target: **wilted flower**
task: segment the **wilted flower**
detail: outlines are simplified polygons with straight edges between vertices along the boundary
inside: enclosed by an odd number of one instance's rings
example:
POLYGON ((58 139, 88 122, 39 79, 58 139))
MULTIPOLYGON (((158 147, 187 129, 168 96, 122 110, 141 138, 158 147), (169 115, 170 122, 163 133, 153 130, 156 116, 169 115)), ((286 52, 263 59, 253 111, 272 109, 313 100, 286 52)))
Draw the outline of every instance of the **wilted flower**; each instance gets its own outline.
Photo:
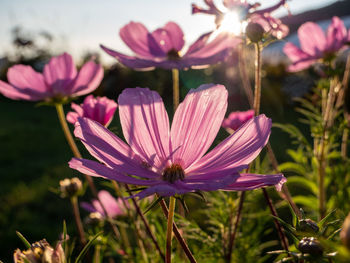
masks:
POLYGON ((98 193, 98 199, 100 200, 92 200, 91 204, 86 202, 82 202, 81 205, 83 208, 92 213, 97 213, 104 217, 106 216, 104 211, 101 205, 101 202, 106 211, 108 215, 109 216, 113 218, 120 215, 124 215, 126 212, 124 206, 123 201, 121 198, 115 199, 108 191, 102 190, 98 193))
POLYGON ((299 71, 307 68, 319 60, 328 60, 334 58, 337 52, 343 48, 349 41, 350 37, 350 31, 348 32, 342 20, 337 17, 333 17, 330 25, 327 30, 327 34, 325 34, 320 26, 312 22, 305 23, 299 27, 298 32, 299 40, 301 47, 301 49, 289 42, 285 45, 283 50, 292 62, 288 69, 290 71, 299 71))
POLYGON ((161 98, 157 92, 141 88, 125 89, 118 99, 120 118, 124 136, 129 145, 125 143, 114 134, 98 123, 85 118, 79 118, 75 130, 75 136, 81 140, 87 149, 99 162, 85 159, 73 158, 69 163, 70 167, 88 175, 107 178, 124 183, 145 186, 149 187, 136 195, 141 198, 157 193, 163 196, 170 196, 199 190, 208 191, 221 189, 236 190, 244 190, 271 185, 276 185, 279 189, 285 180, 282 174, 272 175, 238 174, 253 161, 267 142, 270 134, 271 122, 264 114, 250 120, 240 127, 237 131, 206 154, 219 130, 227 108, 227 91, 224 86, 220 85, 207 84, 190 91, 175 112, 172 125, 170 130, 168 116, 161 98))
POLYGON ((261 25, 265 32, 270 34, 274 36, 279 39, 284 37, 290 32, 287 26, 283 24, 280 20, 271 16, 271 13, 276 10, 280 7, 286 5, 286 0, 281 0, 275 5, 268 8, 262 9, 257 9, 260 7, 260 3, 249 4, 246 0, 223 0, 223 8, 219 9, 214 3, 214 0, 203 0, 207 7, 203 8, 196 5, 197 4, 192 4, 192 14, 201 13, 208 14, 217 16, 215 21, 218 28, 224 24, 227 17, 229 18, 227 22, 231 24, 225 25, 226 27, 233 26, 231 27, 237 26, 231 23, 257 23, 261 25), (231 17, 235 17, 235 21, 231 21, 231 17))
POLYGON ((16 250, 14 254, 14 263, 44 263, 42 262, 49 263, 62 263, 66 262, 65 259, 65 255, 61 243, 58 243, 54 250, 44 238, 43 240, 34 243, 28 250, 22 251, 19 249, 16 250))
POLYGON ((0 93, 9 98, 16 100, 42 101, 53 102, 61 102, 70 97, 74 97, 84 95, 89 93, 96 89, 100 83, 103 77, 103 70, 101 66, 96 64, 92 61, 85 63, 78 73, 71 56, 67 52, 61 55, 50 59, 49 63, 45 65, 43 73, 35 72, 32 67, 24 65, 16 65, 10 68, 7 73, 8 84, 0 80, 0 93))
POLYGON ((126 44, 135 54, 135 56, 129 56, 125 55, 101 45, 101 47, 105 52, 114 57, 125 66, 136 69, 149 70, 157 67, 167 69, 181 69, 193 67, 202 67, 217 63, 226 59, 235 46, 240 43, 240 39, 231 37, 226 33, 220 34, 210 42, 208 43, 211 33, 204 34, 193 43, 186 52, 183 51, 184 43, 184 35, 180 27, 175 22, 168 22, 164 27, 159 28, 150 33, 143 24, 135 22, 131 22, 122 28, 119 33, 121 38, 126 44))
POLYGON ((68 178, 64 179, 59 182, 60 186, 60 190, 62 197, 72 197, 78 194, 82 189, 82 183, 80 179, 76 177, 70 179, 68 178))
POLYGON ((345 220, 343 224, 342 229, 340 233, 340 238, 343 244, 350 250, 350 213, 349 213, 345 220))
POLYGON ((67 121, 73 124, 76 122, 78 117, 86 117, 96 121, 103 125, 107 127, 113 119, 114 114, 117 107, 117 103, 115 101, 111 100, 106 97, 93 97, 93 95, 88 95, 84 100, 83 104, 79 105, 72 103, 71 106, 75 112, 69 112, 67 115, 67 121))
POLYGON ((236 130, 246 122, 254 117, 254 110, 249 110, 247 111, 241 111, 231 112, 228 117, 223 120, 222 127, 226 129, 230 132, 232 132, 236 130))

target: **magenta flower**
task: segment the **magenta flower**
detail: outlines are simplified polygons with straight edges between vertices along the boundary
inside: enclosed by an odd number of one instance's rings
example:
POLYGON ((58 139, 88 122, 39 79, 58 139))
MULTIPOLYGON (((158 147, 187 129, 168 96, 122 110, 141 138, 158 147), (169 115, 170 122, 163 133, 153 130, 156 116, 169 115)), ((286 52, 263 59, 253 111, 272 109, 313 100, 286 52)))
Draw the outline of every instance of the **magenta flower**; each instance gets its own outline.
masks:
POLYGON ((242 111, 231 112, 228 117, 224 119, 222 123, 222 127, 229 130, 230 131, 234 131, 236 130, 246 122, 254 117, 254 110, 247 110, 249 111, 245 111, 241 112, 242 111))
POLYGON ((286 4, 286 0, 281 0, 276 4, 268 8, 262 9, 256 9, 260 7, 260 3, 249 4, 246 0, 223 0, 224 9, 220 9, 214 4, 214 0, 204 0, 206 7, 204 8, 200 7, 196 4, 192 4, 192 14, 202 13, 216 16, 215 22, 218 28, 220 27, 226 15, 229 15, 233 13, 237 15, 238 22, 243 22, 247 23, 251 22, 260 24, 262 26, 266 33, 268 33, 279 39, 285 37, 289 32, 289 28, 285 25, 278 19, 271 16, 271 13, 286 4))
POLYGON ((283 50, 292 62, 288 69, 290 71, 299 71, 307 68, 316 62, 321 59, 327 60, 332 59, 336 54, 340 50, 349 42, 350 36, 350 31, 348 32, 342 20, 337 17, 333 17, 332 21, 327 30, 326 36, 325 34, 320 26, 312 22, 305 23, 298 28, 298 33, 301 49, 289 42, 285 45, 283 50))
POLYGON ((92 200, 91 204, 86 202, 82 202, 81 205, 84 209, 92 213, 96 212, 100 214, 102 217, 106 217, 105 214, 104 210, 101 205, 101 202, 109 217, 115 218, 114 217, 126 214, 125 208, 123 202, 122 198, 115 199, 108 191, 102 190, 98 192, 98 199, 100 200, 92 200))
POLYGON ((24 65, 16 65, 10 68, 7 73, 8 84, 0 80, 0 93, 11 99, 18 100, 41 101, 61 101, 71 97, 81 96, 91 92, 97 88, 103 77, 103 70, 101 66, 96 64, 92 61, 85 63, 78 73, 71 56, 67 52, 61 55, 50 59, 49 63, 44 66, 43 74, 34 71, 32 67, 24 65))
POLYGON ((67 115, 67 121, 73 124, 77 121, 78 117, 86 117, 90 119, 94 120, 106 127, 109 125, 113 118, 115 111, 117 107, 117 103, 115 101, 111 100, 106 97, 98 97, 94 98, 93 95, 88 95, 84 100, 83 104, 79 105, 72 103, 71 106, 75 112, 69 112, 67 115))
POLYGON ((101 47, 105 52, 114 57, 121 63, 128 67, 136 69, 149 70, 157 67, 167 69, 181 69, 193 67, 202 67, 217 63, 224 60, 238 43, 240 43, 240 39, 231 37, 225 33, 220 34, 208 44, 208 40, 211 34, 209 33, 203 35, 196 41, 189 48, 186 52, 183 51, 184 43, 184 35, 180 27, 175 22, 169 22, 163 27, 150 33, 142 23, 131 22, 122 28, 119 33, 121 38, 125 43, 135 54, 135 56, 129 56, 125 55, 101 45, 101 47))
POLYGON ((155 91, 139 88, 125 89, 118 99, 120 120, 127 144, 100 124, 86 118, 78 118, 75 130, 75 136, 81 140, 87 149, 99 162, 85 159, 73 158, 69 163, 70 167, 88 175, 106 178, 124 183, 149 187, 136 195, 141 198, 157 193, 163 196, 170 196, 199 190, 208 191, 226 188, 244 190, 271 185, 276 185, 279 189, 285 180, 282 174, 274 175, 239 174, 240 171, 248 167, 249 163, 253 161, 267 142, 270 134, 271 120, 263 115, 253 118, 240 127, 237 131, 206 154, 220 128, 227 106, 227 91, 224 86, 209 84, 190 91, 175 113, 172 125, 170 130, 168 116, 161 98, 155 91))

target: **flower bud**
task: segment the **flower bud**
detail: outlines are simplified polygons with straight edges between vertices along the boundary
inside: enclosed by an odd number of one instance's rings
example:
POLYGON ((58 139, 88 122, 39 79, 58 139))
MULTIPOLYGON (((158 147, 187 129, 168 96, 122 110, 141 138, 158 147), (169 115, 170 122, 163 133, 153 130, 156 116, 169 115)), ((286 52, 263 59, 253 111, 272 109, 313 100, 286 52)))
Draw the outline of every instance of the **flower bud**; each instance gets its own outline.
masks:
POLYGON ((81 191, 82 187, 82 182, 77 177, 73 177, 75 178, 69 179, 67 178, 59 182, 60 186, 61 196, 64 197, 72 197, 76 195, 81 191))
POLYGON ((14 263, 43 263, 41 262, 50 263, 64 263, 65 261, 65 255, 62 247, 60 243, 57 245, 55 250, 53 249, 45 239, 42 240, 31 245, 32 246, 28 250, 22 251, 19 249, 16 250, 14 254, 14 263))
POLYGON ((103 220, 103 219, 102 215, 98 212, 94 212, 90 213, 88 217, 84 220, 85 222, 85 224, 95 226, 100 224, 103 220))
POLYGON ((299 228, 298 230, 303 232, 312 233, 318 233, 319 229, 317 223, 310 219, 301 219, 299 222, 299 228))
POLYGON ((320 242, 314 237, 304 237, 299 243, 298 248, 300 252, 309 254, 315 256, 321 256, 323 253, 323 248, 320 242))
POLYGON ((252 43, 257 43, 262 40, 265 32, 263 28, 260 24, 256 23, 253 23, 251 22, 247 25, 246 30, 246 35, 252 43))
POLYGON ((350 250, 350 213, 349 213, 345 220, 343 224, 342 229, 340 233, 340 238, 343 244, 350 250))

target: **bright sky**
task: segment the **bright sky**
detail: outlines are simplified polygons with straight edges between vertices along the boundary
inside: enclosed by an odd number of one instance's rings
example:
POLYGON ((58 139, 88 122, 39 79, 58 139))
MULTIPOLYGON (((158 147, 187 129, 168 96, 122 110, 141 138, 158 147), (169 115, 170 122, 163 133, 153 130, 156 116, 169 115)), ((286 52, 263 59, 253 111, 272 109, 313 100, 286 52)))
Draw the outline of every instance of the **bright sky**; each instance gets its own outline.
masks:
MULTIPOLYGON (((149 29, 153 30, 169 21, 176 21, 183 29, 187 43, 191 42, 203 33, 210 31, 214 28, 213 17, 200 14, 191 15, 191 2, 203 6, 203 0, 79 0, 0 0, 0 57, 11 50, 11 30, 16 26, 20 26, 24 29, 33 32, 44 30, 48 31, 56 38, 57 52, 68 51, 77 57, 85 51, 98 51, 100 43, 117 50, 130 53, 119 37, 118 32, 121 27, 132 20, 144 23, 149 29)), ((296 14, 308 9, 315 9, 336 1, 334 0, 292 0, 288 2, 292 13, 296 14)), ((275 4, 279 0, 261 0, 262 6, 266 7, 275 4)), ((102 59, 107 62, 111 60, 108 55, 103 54, 102 59)), ((286 10, 280 10, 277 15, 286 15, 286 10)))

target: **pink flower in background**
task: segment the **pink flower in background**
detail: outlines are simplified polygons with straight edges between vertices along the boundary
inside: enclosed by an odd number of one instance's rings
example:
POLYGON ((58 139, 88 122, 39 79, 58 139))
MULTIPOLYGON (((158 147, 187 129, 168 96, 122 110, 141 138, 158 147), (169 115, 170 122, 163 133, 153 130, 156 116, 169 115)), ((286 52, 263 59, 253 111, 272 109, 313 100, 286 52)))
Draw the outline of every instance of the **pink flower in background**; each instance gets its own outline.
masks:
POLYGON ((84 209, 92 213, 96 212, 100 214, 103 217, 105 217, 105 213, 100 203, 101 202, 106 211, 109 216, 113 218, 117 216, 126 214, 126 212, 124 206, 123 201, 121 198, 115 199, 108 191, 102 190, 98 192, 98 197, 99 201, 97 200, 92 200, 91 204, 86 202, 82 202, 81 205, 84 209))
POLYGON ((11 99, 18 100, 41 101, 61 101, 69 97, 74 97, 87 94, 95 90, 100 83, 103 77, 103 70, 101 66, 96 64, 92 61, 88 62, 82 66, 82 67, 78 73, 72 58, 69 54, 65 53, 61 55, 50 59, 49 63, 45 65, 43 73, 35 72, 32 67, 24 65, 16 65, 10 68, 7 73, 7 77, 9 84, 0 80, 0 93, 11 99))
POLYGON ((214 0, 204 0, 206 7, 204 8, 200 7, 196 4, 192 4, 192 14, 202 13, 216 16, 215 23, 219 29, 225 18, 225 16, 229 16, 234 13, 237 17, 237 21, 231 21, 237 23, 247 22, 257 23, 261 25, 265 31, 270 34, 279 39, 285 37, 289 32, 289 28, 285 25, 278 19, 271 16, 271 13, 286 4, 286 0, 281 0, 276 4, 268 8, 258 10, 260 3, 249 4, 246 0, 223 0, 223 8, 219 8, 215 5, 214 0))
POLYGON ((128 144, 124 143, 121 139, 98 123, 86 118, 79 118, 75 130, 75 136, 81 140, 92 156, 100 162, 84 159, 73 158, 69 163, 70 167, 88 175, 106 178, 124 183, 149 187, 136 195, 141 198, 157 193, 163 196, 168 196, 201 190, 209 191, 228 188, 234 190, 246 190, 269 185, 276 185, 279 189, 285 180, 282 174, 274 175, 238 174, 244 169, 255 159, 267 142, 270 134, 271 122, 264 114, 249 120, 234 133, 223 141, 207 154, 207 152, 214 140, 221 126, 227 107, 227 91, 223 85, 206 84, 189 92, 176 111, 170 129, 168 116, 161 98, 157 92, 141 88, 125 89, 119 97, 118 101, 119 113, 124 136, 128 144))
POLYGON ((164 27, 157 29, 150 33, 143 24, 135 22, 131 22, 122 28, 119 33, 121 38, 125 43, 135 54, 135 56, 129 56, 110 49, 102 45, 100 46, 105 52, 114 57, 121 63, 128 67, 136 69, 149 70, 157 67, 167 69, 181 69, 193 67, 202 67, 217 63, 224 60, 238 43, 240 43, 240 39, 231 37, 225 33, 220 34, 210 42, 207 42, 211 34, 209 33, 203 35, 196 41, 192 44, 186 52, 183 51, 184 43, 184 35, 180 27, 175 22, 168 22, 164 27))
POLYGON ((240 112, 242 111, 231 112, 228 117, 224 119, 222 123, 222 127, 227 129, 230 130, 234 131, 236 130, 246 122, 254 117, 254 110, 250 110, 240 112))
POLYGON ((301 47, 300 48, 289 42, 285 45, 283 50, 292 62, 288 69, 290 71, 299 71, 309 67, 320 59, 329 59, 335 56, 336 52, 342 49, 349 42, 350 36, 350 31, 348 32, 342 20, 337 17, 333 17, 332 21, 327 30, 326 35, 325 34, 320 26, 312 22, 305 23, 299 27, 298 32, 299 40, 301 47))
POLYGON ((86 117, 90 119, 94 120, 107 127, 113 119, 114 114, 117 107, 117 103, 115 101, 111 100, 106 97, 93 97, 93 95, 88 95, 84 100, 83 104, 79 105, 72 103, 71 106, 75 112, 69 112, 67 115, 67 121, 73 124, 77 121, 78 117, 86 117))

